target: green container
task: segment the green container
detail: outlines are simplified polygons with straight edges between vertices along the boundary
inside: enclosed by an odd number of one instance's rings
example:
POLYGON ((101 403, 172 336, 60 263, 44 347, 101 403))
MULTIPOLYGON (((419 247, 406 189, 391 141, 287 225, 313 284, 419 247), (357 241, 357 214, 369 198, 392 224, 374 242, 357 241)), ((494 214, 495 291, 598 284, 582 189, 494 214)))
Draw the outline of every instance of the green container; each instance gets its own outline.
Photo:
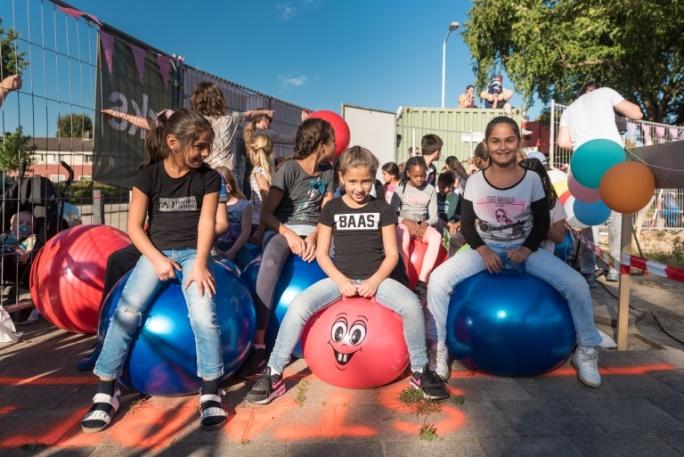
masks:
MULTIPOLYGON (((439 163, 436 167, 440 170, 448 156, 454 155, 462 162, 472 157, 475 147, 484 137, 484 133, 487 123, 495 117, 504 115, 503 109, 485 109, 481 108, 469 109, 414 107, 401 107, 397 115, 396 121, 397 147, 395 157, 397 163, 405 162, 409 157, 409 148, 416 147, 420 149, 421 138, 425 135, 432 133, 438 135, 444 142, 439 163)), ((513 110, 513 119, 520 125, 522 116, 519 110, 513 110)))

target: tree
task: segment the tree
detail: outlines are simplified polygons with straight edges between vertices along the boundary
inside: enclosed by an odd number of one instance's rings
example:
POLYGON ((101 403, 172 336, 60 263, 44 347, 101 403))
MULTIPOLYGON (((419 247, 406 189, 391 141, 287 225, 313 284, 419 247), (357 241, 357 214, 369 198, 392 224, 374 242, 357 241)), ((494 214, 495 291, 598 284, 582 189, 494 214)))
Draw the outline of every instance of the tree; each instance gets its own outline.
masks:
POLYGON ((20 36, 12 29, 8 29, 6 33, 1 25, 2 21, 0 20, 0 49, 0 70, 2 74, 0 76, 5 77, 20 73, 22 69, 26 67, 26 63, 24 59, 25 52, 15 52, 15 41, 20 36))
POLYGON ((464 32, 465 40, 471 51, 479 85, 483 87, 489 73, 502 66, 530 104, 535 93, 545 104, 552 98, 564 103, 572 102, 582 84, 589 80, 597 80, 640 104, 647 119, 659 122, 684 123, 684 6, 684 0, 601 0, 587 1, 565 0, 474 0, 464 32))
POLYGON ((13 134, 7 131, 0 142, 0 169, 4 171, 17 171, 22 160, 26 160, 29 166, 33 161, 33 154, 34 148, 29 145, 31 137, 23 135, 22 128, 18 127, 13 134))
POLYGON ((58 117, 57 122, 57 137, 91 138, 93 132, 91 119, 87 115, 80 113, 70 113, 58 117))

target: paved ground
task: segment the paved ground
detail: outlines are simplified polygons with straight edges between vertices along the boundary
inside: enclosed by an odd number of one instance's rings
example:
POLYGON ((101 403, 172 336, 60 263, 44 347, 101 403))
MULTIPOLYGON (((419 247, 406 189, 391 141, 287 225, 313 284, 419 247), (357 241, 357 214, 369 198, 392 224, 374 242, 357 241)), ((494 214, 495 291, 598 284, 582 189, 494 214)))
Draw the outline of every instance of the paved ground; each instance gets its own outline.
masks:
MULTIPOLYGON (((580 386, 570 365, 543 377, 518 379, 496 378, 470 372, 455 363, 450 387, 453 398, 436 410, 424 404, 421 412, 399 400, 401 391, 406 387, 406 378, 380 389, 356 391, 330 387, 310 374, 301 360, 288 368, 289 393, 269 406, 253 407, 242 402, 246 387, 242 383, 230 386, 224 403, 231 408, 229 425, 219 432, 204 432, 198 429, 196 397, 144 399, 135 394, 126 395, 114 425, 105 433, 90 435, 80 433, 79 424, 93 391, 93 377, 75 370, 75 361, 90 345, 92 338, 60 332, 43 321, 21 329, 27 332, 21 342, 0 348, 0 456, 115 456, 124 455, 199 456, 220 455, 243 456, 413 456, 427 454, 434 456, 653 456, 684 455, 684 351, 650 321, 654 312, 671 313, 674 323, 667 321, 675 332, 682 330, 674 318, 683 315, 680 286, 665 286, 639 279, 636 290, 633 348, 640 349, 622 353, 603 351, 601 361, 604 383, 599 391, 580 386)), ((611 296, 602 288, 594 292, 600 322, 610 322, 611 296)))

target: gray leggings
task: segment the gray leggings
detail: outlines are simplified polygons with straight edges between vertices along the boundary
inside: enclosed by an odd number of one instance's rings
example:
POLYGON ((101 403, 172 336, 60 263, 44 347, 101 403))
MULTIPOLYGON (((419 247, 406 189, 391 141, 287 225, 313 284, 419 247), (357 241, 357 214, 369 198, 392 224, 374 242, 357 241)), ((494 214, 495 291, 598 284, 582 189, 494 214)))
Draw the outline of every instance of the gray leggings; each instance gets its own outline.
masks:
POLYGON ((276 285, 284 265, 288 258, 291 252, 286 239, 283 235, 275 234, 269 237, 267 233, 263 250, 262 259, 257 278, 256 285, 256 293, 255 302, 257 314, 257 330, 263 330, 267 329, 273 304, 276 285))

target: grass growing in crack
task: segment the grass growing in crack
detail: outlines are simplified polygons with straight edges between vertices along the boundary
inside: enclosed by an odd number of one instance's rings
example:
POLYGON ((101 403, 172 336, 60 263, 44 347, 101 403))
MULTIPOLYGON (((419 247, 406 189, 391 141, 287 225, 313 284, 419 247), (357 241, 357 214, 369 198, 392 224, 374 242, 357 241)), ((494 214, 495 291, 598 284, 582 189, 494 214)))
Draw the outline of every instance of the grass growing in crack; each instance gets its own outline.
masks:
POLYGON ((465 402, 465 398, 466 397, 458 395, 460 396, 452 396, 451 399, 452 403, 459 406, 464 404, 465 402))
POLYGON ((295 401, 299 406, 301 408, 303 407, 306 400, 306 396, 308 389, 308 382, 305 380, 303 380, 298 383, 297 388, 297 392, 296 396, 295 401))
POLYGON ((401 402, 411 407, 413 411, 418 417, 422 419, 423 423, 419 430, 419 438, 428 441, 433 441, 438 438, 437 429, 433 423, 428 422, 428 418, 430 414, 440 412, 442 407, 437 401, 425 399, 422 392, 418 390, 410 388, 402 390, 399 397, 401 402))

